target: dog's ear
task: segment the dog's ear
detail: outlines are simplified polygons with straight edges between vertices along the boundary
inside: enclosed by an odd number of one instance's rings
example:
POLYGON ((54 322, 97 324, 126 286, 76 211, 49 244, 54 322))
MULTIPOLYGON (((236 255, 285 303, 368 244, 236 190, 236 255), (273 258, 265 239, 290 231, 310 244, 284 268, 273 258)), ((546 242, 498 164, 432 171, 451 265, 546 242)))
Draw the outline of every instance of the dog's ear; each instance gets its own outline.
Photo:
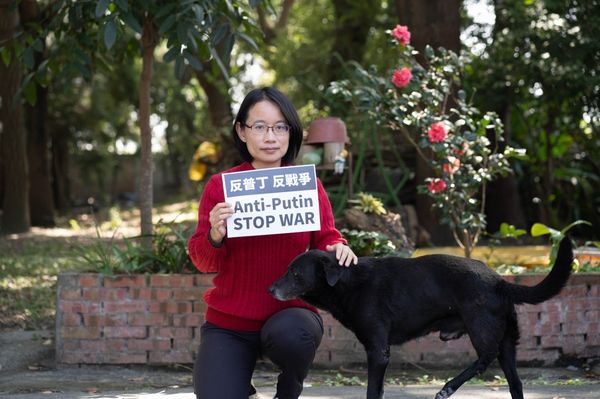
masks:
POLYGON ((324 265, 324 269, 327 283, 333 287, 340 279, 344 270, 344 267, 339 265, 335 262, 327 261, 324 265))

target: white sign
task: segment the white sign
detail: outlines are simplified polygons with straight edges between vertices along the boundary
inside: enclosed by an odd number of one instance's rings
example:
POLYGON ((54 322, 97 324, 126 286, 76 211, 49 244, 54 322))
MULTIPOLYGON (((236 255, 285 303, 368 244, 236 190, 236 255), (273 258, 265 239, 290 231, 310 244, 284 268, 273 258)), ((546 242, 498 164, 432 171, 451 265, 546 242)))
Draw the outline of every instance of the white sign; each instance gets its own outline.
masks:
POLYGON ((275 168, 269 168, 223 174, 222 179, 224 187, 225 201, 233 205, 234 213, 227 221, 227 237, 255 236, 320 230, 320 218, 315 165, 304 165, 275 168))

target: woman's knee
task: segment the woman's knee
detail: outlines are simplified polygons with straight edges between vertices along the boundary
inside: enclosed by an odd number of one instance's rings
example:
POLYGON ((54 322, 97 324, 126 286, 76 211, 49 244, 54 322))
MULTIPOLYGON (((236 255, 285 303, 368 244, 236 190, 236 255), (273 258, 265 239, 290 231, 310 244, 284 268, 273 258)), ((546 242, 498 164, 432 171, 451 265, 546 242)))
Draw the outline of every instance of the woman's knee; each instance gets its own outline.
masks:
POLYGON ((307 362, 311 362, 321 341, 323 333, 322 322, 320 316, 309 310, 300 308, 293 308, 284 310, 272 316, 265 324, 261 332, 261 341, 263 349, 266 355, 270 357, 273 361, 287 359, 304 360, 307 362))

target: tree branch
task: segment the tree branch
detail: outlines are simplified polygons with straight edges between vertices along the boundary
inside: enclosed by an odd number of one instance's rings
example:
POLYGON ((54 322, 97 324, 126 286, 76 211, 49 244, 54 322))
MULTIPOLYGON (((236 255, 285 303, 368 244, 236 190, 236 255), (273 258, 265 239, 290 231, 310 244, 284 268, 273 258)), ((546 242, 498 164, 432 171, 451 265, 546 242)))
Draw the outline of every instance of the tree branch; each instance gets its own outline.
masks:
POLYGON ((278 18, 274 24, 270 24, 267 18, 264 8, 260 5, 257 7, 258 19, 259 24, 265 36, 265 42, 270 44, 275 40, 279 33, 287 26, 291 12, 291 9, 293 5, 295 0, 284 0, 281 7, 281 11, 278 18))

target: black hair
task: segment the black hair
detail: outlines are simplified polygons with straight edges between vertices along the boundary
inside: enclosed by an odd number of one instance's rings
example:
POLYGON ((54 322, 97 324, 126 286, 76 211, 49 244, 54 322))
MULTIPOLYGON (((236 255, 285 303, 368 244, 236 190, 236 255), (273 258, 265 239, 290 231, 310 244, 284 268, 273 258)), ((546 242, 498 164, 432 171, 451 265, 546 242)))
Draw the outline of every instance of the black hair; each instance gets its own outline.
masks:
POLYGON ((288 150, 282 159, 282 165, 291 164, 295 159, 302 143, 303 135, 303 129, 297 112, 289 99, 281 92, 275 88, 271 87, 265 87, 252 90, 245 97, 241 104, 232 129, 234 143, 236 147, 245 161, 251 162, 253 159, 247 148, 246 143, 241 140, 238 135, 236 129, 237 122, 243 126, 245 126, 250 108, 260 101, 269 101, 278 106, 286 121, 290 127, 289 144, 288 150))

